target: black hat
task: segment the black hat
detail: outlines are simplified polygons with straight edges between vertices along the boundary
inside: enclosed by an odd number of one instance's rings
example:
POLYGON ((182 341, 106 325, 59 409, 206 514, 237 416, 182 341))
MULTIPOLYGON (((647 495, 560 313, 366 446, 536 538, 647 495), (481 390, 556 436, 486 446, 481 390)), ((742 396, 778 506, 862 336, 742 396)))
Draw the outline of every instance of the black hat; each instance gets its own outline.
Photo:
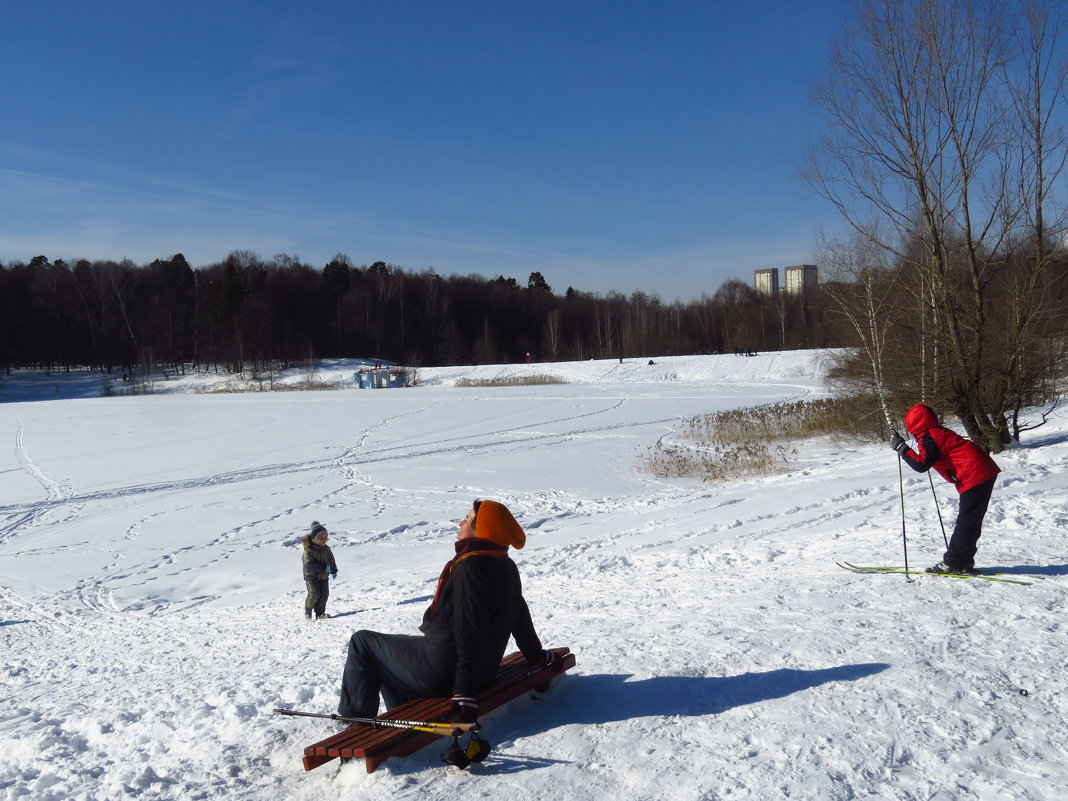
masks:
POLYGON ((326 528, 317 521, 313 521, 312 525, 311 523, 310 535, 313 540, 316 539, 319 533, 328 533, 326 528))

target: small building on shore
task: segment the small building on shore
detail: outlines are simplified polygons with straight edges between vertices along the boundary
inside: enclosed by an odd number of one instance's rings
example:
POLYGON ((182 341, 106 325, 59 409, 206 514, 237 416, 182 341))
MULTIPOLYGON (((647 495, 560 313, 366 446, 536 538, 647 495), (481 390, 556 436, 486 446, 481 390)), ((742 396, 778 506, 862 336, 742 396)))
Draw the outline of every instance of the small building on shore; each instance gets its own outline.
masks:
POLYGON ((376 366, 362 369, 352 375, 358 389, 393 388, 408 386, 408 369, 399 365, 383 366, 376 366))

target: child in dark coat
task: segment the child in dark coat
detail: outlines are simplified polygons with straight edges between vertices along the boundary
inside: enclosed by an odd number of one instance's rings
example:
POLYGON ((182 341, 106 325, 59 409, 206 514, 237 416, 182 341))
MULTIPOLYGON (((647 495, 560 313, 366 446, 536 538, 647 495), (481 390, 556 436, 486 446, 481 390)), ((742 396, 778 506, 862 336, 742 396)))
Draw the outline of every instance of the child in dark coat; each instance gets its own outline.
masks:
POLYGON ((310 620, 314 611, 316 620, 330 618, 325 611, 326 603, 329 596, 329 577, 336 578, 338 570, 331 550, 326 544, 329 532, 317 521, 313 521, 309 534, 305 535, 302 540, 303 550, 303 573, 307 588, 307 594, 305 602, 305 617, 310 620))
POLYGON ((906 430, 916 439, 918 451, 911 450, 903 438, 896 433, 891 440, 891 446, 911 468, 921 473, 933 468, 944 478, 955 486, 960 495, 958 514, 951 539, 941 562, 926 570, 935 573, 964 573, 973 569, 977 545, 999 467, 987 453, 973 443, 940 424, 937 415, 931 407, 923 403, 912 406, 907 412, 904 419, 906 430))

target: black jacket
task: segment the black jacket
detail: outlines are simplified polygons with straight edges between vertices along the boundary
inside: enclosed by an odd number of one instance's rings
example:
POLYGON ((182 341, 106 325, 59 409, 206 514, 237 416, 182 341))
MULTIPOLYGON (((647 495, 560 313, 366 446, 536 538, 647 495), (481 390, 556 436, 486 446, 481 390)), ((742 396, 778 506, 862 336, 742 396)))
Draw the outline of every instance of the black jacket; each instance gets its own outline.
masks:
POLYGON ((453 694, 472 695, 492 682, 510 637, 514 637, 518 647, 529 661, 537 661, 543 656, 543 648, 535 630, 522 592, 519 572, 514 562, 506 556, 473 555, 458 562, 442 591, 437 604, 426 612, 420 628, 429 642, 441 649, 442 653, 455 653, 455 672, 453 680, 453 694))

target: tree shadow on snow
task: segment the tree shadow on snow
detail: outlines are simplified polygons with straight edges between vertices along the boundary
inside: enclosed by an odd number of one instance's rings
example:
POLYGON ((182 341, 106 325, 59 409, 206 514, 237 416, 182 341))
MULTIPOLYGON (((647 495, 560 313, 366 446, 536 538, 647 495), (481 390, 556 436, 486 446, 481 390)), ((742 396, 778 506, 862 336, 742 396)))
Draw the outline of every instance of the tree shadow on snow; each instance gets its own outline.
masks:
POLYGON ((1051 432, 1041 435, 1029 435, 1024 442, 1017 443, 1015 447, 1030 450, 1034 450, 1051 445, 1062 444, 1068 441, 1068 434, 1061 432, 1051 432))
POLYGON ((813 670, 781 669, 760 673, 749 673, 728 677, 704 677, 664 676, 629 682, 630 676, 607 674, 571 677, 566 686, 566 693, 573 700, 566 711, 559 714, 561 722, 593 724, 615 722, 641 716, 699 716, 722 713, 732 708, 783 697, 830 682, 858 680, 882 672, 891 666, 885 663, 866 663, 813 670))

